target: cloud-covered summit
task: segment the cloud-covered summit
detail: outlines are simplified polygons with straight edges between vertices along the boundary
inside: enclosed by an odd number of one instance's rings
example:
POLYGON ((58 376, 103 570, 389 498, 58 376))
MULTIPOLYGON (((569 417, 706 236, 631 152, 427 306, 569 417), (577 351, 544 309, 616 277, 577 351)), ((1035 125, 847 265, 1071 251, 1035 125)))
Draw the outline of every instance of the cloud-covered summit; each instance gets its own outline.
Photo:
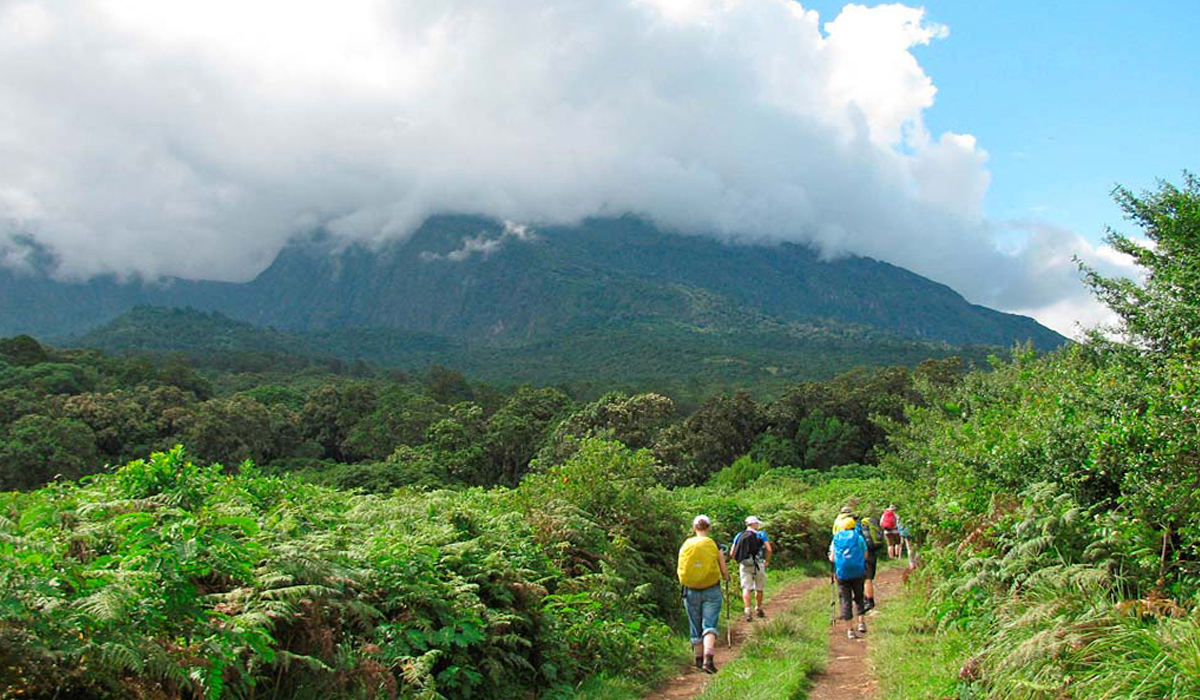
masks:
MULTIPOLYGON (((848 6, 829 23, 793 0, 440 0, 349 0, 345 2, 97 0, 52 4, 13 0, 0 3, 0 249, 14 235, 30 236, 59 255, 61 275, 79 277, 105 272, 243 280, 263 269, 290 236, 322 227, 349 239, 373 241, 406 236, 430 214, 460 211, 528 224, 569 223, 588 216, 636 213, 668 228, 742 238, 810 241, 830 255, 851 252, 885 259, 949 284, 979 303, 1034 311, 1076 293, 1072 264, 1045 271, 1032 261, 1045 230, 1015 251, 1001 252, 981 206, 989 180, 985 152, 969 134, 930 134, 922 120, 937 91, 911 51, 948 33, 916 9, 900 5, 848 6), (1042 276, 1039 298, 1026 300, 1030 273, 1042 276)), ((1084 239, 1070 236, 1066 247, 1095 257, 1084 239)), ((9 243, 5 258, 12 264, 21 248, 9 243)))

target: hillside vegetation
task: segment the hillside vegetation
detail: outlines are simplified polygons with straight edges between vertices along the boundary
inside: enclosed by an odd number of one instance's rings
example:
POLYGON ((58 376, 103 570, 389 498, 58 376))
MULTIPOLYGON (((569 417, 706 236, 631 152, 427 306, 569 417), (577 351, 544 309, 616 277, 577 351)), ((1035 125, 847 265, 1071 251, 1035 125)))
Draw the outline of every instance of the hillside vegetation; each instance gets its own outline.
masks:
POLYGON ((493 343, 384 328, 348 328, 311 332, 289 332, 260 328, 209 311, 139 307, 85 334, 60 341, 64 346, 100 349, 111 354, 135 352, 186 356, 189 365, 223 371, 265 371, 285 365, 324 366, 339 363, 421 372, 435 365, 450 366, 480 381, 510 388, 526 383, 564 387, 576 396, 593 399, 617 389, 631 393, 650 391, 666 394, 692 408, 711 395, 747 389, 758 395, 774 395, 803 380, 824 380, 864 366, 916 365, 926 359, 956 356, 981 364, 1000 348, 979 346, 957 347, 945 343, 907 339, 866 327, 830 321, 782 323, 763 318, 744 318, 734 325, 713 328, 679 323, 643 321, 582 326, 532 341, 493 343))
POLYGON ((1140 263, 1147 273, 1144 286, 1087 272, 1092 289, 1119 315, 1118 341, 1097 334, 1086 344, 1042 357, 1020 352, 990 373, 970 373, 961 384, 927 393, 928 405, 909 409, 906 421, 893 426, 885 465, 891 474, 911 480, 923 496, 916 514, 933 541, 944 544, 931 558, 929 612, 943 630, 955 630, 971 648, 958 683, 959 696, 977 698, 1200 698, 1200 613, 1197 609, 1200 568, 1200 334, 1200 182, 1188 174, 1182 187, 1165 184, 1144 196, 1118 189, 1117 200, 1148 243, 1113 232, 1108 242, 1140 263))

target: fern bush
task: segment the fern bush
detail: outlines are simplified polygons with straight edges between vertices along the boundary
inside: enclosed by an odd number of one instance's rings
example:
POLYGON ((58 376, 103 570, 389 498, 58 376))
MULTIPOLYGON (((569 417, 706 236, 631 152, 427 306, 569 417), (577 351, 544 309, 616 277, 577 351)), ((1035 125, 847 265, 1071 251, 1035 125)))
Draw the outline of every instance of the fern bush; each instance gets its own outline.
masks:
POLYGON ((654 460, 615 443, 591 440, 565 464, 539 475, 518 489, 353 494, 263 473, 247 462, 234 474, 191 462, 179 447, 75 484, 56 484, 32 493, 0 493, 0 675, 0 697, 159 698, 524 698, 559 694, 586 675, 599 672, 649 674, 667 639, 663 622, 678 616, 677 591, 670 577, 682 516, 668 493, 652 486, 654 460))

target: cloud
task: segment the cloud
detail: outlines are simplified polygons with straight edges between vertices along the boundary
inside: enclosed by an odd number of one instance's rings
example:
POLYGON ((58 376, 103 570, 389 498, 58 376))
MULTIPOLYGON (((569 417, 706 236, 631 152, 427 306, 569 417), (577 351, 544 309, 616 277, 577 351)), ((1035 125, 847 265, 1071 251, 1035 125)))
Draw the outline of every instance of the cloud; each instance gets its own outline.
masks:
POLYGON ((951 285, 974 301, 1003 307, 1029 279, 1026 256, 1000 252, 981 205, 990 180, 986 153, 970 134, 929 134, 922 115, 933 106, 937 90, 910 50, 948 34, 919 10, 901 5, 849 6, 827 24, 794 0, 350 0, 334 4, 305 0, 176 2, 167 0, 96 0, 64 3, 0 0, 0 235, 28 235, 57 252, 63 277, 108 273, 246 280, 262 269, 290 237, 322 226, 350 240, 377 241, 406 236, 433 212, 474 213, 536 226, 604 215, 639 214, 669 228, 741 239, 809 241, 830 256, 851 252, 885 259, 951 285))
MULTIPOLYGON (((996 269, 993 274, 995 305, 1013 312, 1031 316, 1066 336, 1078 338, 1088 328, 1112 325, 1117 319, 1113 312, 1096 301, 1082 282, 1082 275, 1077 266, 1081 263, 1107 277, 1124 277, 1140 281, 1144 276, 1144 270, 1136 265, 1130 257, 1106 244, 1093 244, 1076 233, 1039 221, 1015 221, 1004 223, 1008 230, 1025 234, 1024 244, 1006 256, 1005 265, 996 269)), ((1151 242, 1135 238, 1146 245, 1151 242)))
POLYGON ((534 240, 537 236, 525 225, 520 225, 507 220, 503 225, 503 229, 498 237, 490 237, 487 231, 480 231, 476 236, 465 239, 459 248, 444 254, 440 254, 429 251, 420 252, 420 259, 428 262, 439 260, 454 262, 460 262, 468 259, 476 255, 487 257, 497 251, 509 240, 515 240, 523 242, 534 240))

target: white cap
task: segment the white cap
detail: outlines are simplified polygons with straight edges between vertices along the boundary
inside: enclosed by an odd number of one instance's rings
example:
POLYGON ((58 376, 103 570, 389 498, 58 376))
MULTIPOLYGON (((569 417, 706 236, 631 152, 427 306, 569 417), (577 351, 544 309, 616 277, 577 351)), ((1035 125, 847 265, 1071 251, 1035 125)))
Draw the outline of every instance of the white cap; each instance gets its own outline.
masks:
POLYGON ((695 517, 693 521, 693 528, 703 523, 706 525, 711 525, 711 521, 707 515, 701 514, 695 517))
POLYGON ((752 515, 745 518, 745 525, 756 525, 762 523, 756 516, 752 515))

